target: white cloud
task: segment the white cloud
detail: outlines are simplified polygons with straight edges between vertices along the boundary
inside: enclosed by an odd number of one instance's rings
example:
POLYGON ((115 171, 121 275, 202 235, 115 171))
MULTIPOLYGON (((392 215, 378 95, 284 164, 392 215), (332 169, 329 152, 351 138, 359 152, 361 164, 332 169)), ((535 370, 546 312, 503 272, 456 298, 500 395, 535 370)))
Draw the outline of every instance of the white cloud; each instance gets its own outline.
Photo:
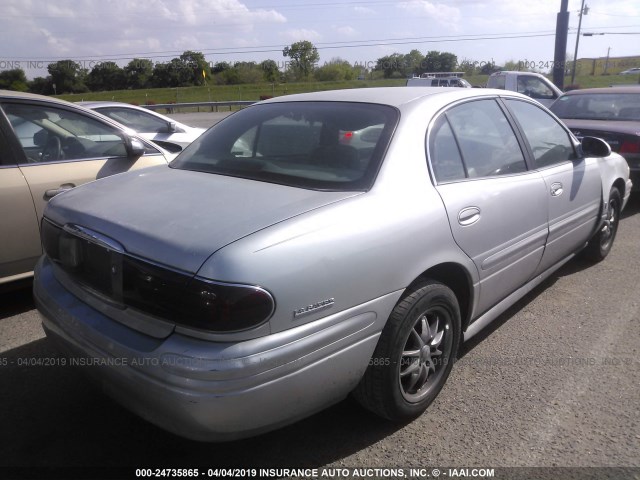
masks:
POLYGON ((229 38, 234 34, 245 34, 258 27, 287 23, 287 18, 274 9, 251 9, 239 0, 147 0, 143 2, 136 0, 57 0, 53 3, 30 0, 4 0, 3 9, 7 27, 1 35, 6 49, 22 56, 59 57, 71 49, 75 55, 87 55, 118 54, 132 51, 132 45, 144 45, 149 37, 160 39, 164 50, 177 47, 193 49, 214 48, 230 44, 229 38), (120 45, 123 50, 115 51, 114 44, 120 45))
POLYGON ((309 29, 300 28, 298 29, 290 29, 280 33, 280 35, 283 39, 295 42, 297 41, 306 40, 313 42, 321 39, 322 35, 315 30, 309 29))
POLYGON ((354 36, 358 33, 357 30, 350 26, 342 26, 340 27, 336 27, 334 28, 336 32, 342 35, 352 37, 350 36, 354 36))
POLYGON ((355 6, 354 8, 353 6, 353 11, 359 14, 370 15, 374 15, 378 12, 370 8, 362 6, 355 6))
POLYGON ((411 0, 399 3, 397 7, 416 15, 422 15, 428 18, 436 21, 451 28, 456 28, 461 18, 461 14, 460 9, 445 4, 437 3, 433 3, 427 0, 411 0))
MULTIPOLYGON (((0 62, 39 60, 44 64, 57 59, 93 60, 118 59, 122 66, 133 56, 166 61, 186 50, 202 51, 212 61, 256 60, 280 57, 281 53, 273 45, 305 40, 315 43, 334 40, 357 40, 418 37, 433 37, 437 42, 428 41, 352 48, 320 50, 321 56, 338 56, 352 60, 372 60, 393 52, 406 53, 414 48, 424 52, 431 50, 450 51, 462 58, 481 60, 492 57, 499 62, 506 59, 546 60, 553 57, 553 36, 488 41, 450 42, 439 40, 449 35, 494 33, 498 35, 537 31, 554 33, 556 16, 560 6, 558 0, 540 0, 533 2, 509 0, 404 0, 396 2, 356 3, 339 8, 327 8, 319 4, 238 0, 2 0, 2 21, 0 40, 3 47, 0 62)), ((620 32, 614 28, 634 23, 640 16, 640 1, 629 0, 588 0, 591 11, 583 20, 583 31, 620 32)), ((613 55, 631 55, 637 53, 635 37, 620 35, 606 35, 581 39, 579 56, 603 56, 611 46, 613 55)), ((567 50, 572 50, 580 0, 569 0, 571 34, 567 50)), ((46 74, 46 70, 37 72, 26 66, 27 77, 46 74)))

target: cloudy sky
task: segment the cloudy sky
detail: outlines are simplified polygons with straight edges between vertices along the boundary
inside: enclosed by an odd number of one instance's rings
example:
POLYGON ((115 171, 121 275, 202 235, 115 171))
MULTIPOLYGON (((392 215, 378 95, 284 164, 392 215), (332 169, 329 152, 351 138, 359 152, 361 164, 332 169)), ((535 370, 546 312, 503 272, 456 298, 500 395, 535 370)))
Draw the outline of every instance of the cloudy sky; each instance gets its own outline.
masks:
MULTIPOLYGON (((533 2, 518 0, 408 0, 404 1, 378 0, 357 1, 315 0, 302 1, 274 0, 3 0, 0 21, 0 70, 17 67, 24 69, 29 79, 46 73, 46 64, 52 61, 71 58, 90 68, 97 62, 113 59, 123 66, 134 57, 166 62, 186 50, 202 51, 211 63, 271 59, 283 63, 282 48, 296 41, 309 40, 318 47, 322 63, 337 57, 353 62, 375 65, 376 58, 396 52, 407 53, 412 49, 447 51, 457 54, 459 60, 503 63, 508 60, 527 60, 542 66, 553 60, 556 15, 560 8, 560 0, 540 0, 533 2)), ((606 34, 580 38, 579 58, 606 56, 609 46, 613 57, 640 54, 640 2, 636 0, 586 0, 590 12, 583 17, 582 31, 606 34)), ((567 50, 573 53, 581 0, 569 0, 570 32, 567 50)))

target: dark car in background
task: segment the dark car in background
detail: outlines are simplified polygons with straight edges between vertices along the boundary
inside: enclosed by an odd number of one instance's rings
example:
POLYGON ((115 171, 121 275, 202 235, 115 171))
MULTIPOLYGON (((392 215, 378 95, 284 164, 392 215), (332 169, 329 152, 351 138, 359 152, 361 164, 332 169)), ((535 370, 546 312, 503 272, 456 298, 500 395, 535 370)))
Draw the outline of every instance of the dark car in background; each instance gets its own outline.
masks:
POLYGON ((579 138, 590 136, 602 138, 611 146, 612 151, 618 153, 626 159, 630 168, 635 191, 640 190, 640 86, 596 88, 570 91, 566 93, 555 102, 550 108, 570 129, 579 138))

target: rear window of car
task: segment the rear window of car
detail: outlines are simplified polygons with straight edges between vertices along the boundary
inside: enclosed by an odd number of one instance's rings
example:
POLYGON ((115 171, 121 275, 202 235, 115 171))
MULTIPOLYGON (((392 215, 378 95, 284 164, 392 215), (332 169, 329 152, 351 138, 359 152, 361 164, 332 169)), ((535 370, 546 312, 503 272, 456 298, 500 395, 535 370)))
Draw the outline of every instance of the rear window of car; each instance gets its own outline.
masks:
POLYGON ((640 121, 640 88, 638 93, 602 93, 565 95, 559 98, 549 109, 560 118, 567 119, 586 119, 601 120, 624 121, 640 121))
POLYGON ((373 183, 399 116, 395 108, 383 105, 341 102, 288 102, 256 105, 234 114, 212 128, 192 144, 169 165, 174 168, 220 174, 305 188, 336 191, 367 190, 373 183))

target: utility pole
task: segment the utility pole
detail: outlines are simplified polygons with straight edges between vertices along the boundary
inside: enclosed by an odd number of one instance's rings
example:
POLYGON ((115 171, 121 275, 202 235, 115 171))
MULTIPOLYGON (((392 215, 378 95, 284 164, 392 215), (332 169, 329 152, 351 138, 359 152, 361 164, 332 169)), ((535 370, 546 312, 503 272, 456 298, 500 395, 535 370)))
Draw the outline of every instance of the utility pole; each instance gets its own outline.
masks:
POLYGON ((611 47, 608 47, 608 50, 605 64, 604 71, 604 75, 606 75, 607 74, 608 66, 610 55, 610 53, 611 47))
POLYGON ((561 10, 557 15, 554 61, 553 72, 553 82, 559 89, 564 90, 564 80, 566 56, 566 52, 568 29, 569 19, 568 4, 568 0, 561 0, 561 10))
POLYGON ((582 17, 588 13, 588 7, 585 7, 585 0, 582 0, 580 13, 579 14, 579 22, 575 46, 573 67, 572 71, 571 84, 574 84, 577 64, 577 60, 579 41, 581 29, 582 17))

